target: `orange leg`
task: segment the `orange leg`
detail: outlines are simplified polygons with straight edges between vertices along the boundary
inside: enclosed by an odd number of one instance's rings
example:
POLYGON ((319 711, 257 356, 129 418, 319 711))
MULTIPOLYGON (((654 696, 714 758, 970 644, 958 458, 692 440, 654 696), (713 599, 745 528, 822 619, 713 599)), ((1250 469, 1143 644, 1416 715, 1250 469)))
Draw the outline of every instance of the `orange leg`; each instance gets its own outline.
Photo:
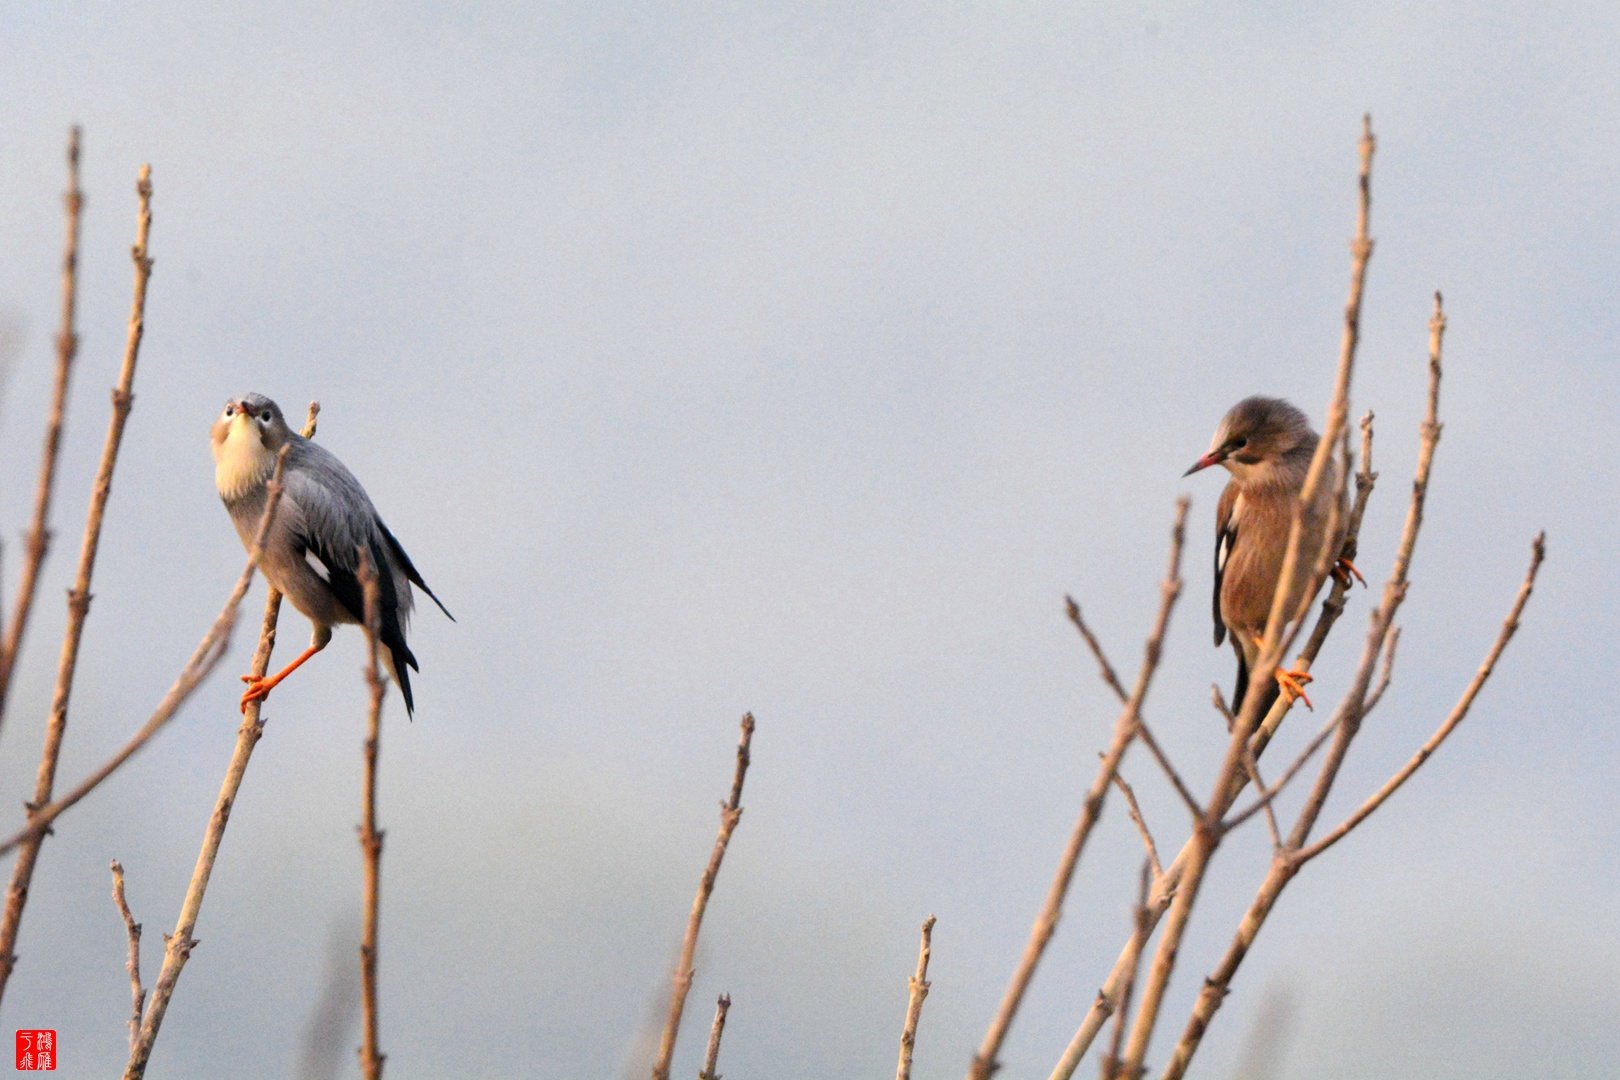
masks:
POLYGON ((1352 576, 1365 587, 1367 583, 1358 570, 1350 560, 1341 557, 1335 564, 1330 575, 1341 585, 1349 587, 1352 576))
POLYGON ((249 684, 241 699, 241 710, 244 714, 250 702, 266 699, 270 691, 294 671, 322 649, 325 645, 311 645, 289 665, 273 677, 267 678, 251 675, 245 675, 241 677, 243 681, 249 684))

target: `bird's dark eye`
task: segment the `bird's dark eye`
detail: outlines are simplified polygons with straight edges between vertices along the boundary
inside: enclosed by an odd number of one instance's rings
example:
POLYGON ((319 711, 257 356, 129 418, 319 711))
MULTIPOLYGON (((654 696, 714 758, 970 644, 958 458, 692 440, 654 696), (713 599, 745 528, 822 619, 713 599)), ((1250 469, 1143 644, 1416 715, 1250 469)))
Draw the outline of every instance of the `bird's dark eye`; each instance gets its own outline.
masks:
POLYGON ((1238 437, 1230 440, 1230 445, 1233 450, 1239 450, 1245 447, 1247 443, 1246 437, 1238 437))
POLYGON ((227 404, 224 410, 224 415, 228 417, 233 415, 235 411, 233 405, 227 404))
POLYGON ((261 418, 263 421, 268 423, 271 419, 271 415, 270 411, 266 410, 261 413, 261 418))

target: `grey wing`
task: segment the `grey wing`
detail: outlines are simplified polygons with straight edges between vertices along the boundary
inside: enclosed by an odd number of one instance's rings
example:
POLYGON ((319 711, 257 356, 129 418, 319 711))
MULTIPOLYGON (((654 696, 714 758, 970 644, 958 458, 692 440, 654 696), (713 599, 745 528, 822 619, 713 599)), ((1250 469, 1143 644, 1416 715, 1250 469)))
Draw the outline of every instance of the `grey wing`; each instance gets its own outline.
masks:
POLYGON ((391 653, 394 673, 409 711, 414 708, 407 669, 418 670, 418 665, 405 640, 405 623, 412 607, 408 570, 393 558, 398 545, 387 531, 364 489, 335 455, 312 443, 299 441, 296 467, 287 478, 287 490, 302 512, 295 540, 304 561, 325 582, 335 599, 356 622, 364 624, 364 591, 359 578, 360 552, 364 548, 378 576, 378 639, 391 653))
POLYGON ((301 467, 299 471, 319 489, 314 495, 320 500, 319 510, 325 526, 332 534, 342 536, 348 548, 376 544, 373 557, 379 569, 390 568, 399 575, 399 580, 390 583, 398 605, 407 615, 413 606, 409 585, 414 584, 430 597, 447 617, 454 618, 427 585, 400 543, 386 527, 360 483, 337 457, 318 444, 300 439, 294 443, 296 456, 293 464, 301 467))

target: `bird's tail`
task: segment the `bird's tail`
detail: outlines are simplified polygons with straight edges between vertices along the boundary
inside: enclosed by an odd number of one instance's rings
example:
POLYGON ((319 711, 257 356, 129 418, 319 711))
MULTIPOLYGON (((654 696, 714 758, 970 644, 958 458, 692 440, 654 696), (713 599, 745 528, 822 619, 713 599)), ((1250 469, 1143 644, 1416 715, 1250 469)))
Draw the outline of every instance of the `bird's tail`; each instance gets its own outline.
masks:
POLYGON ((380 650, 381 659, 389 676, 399 688, 407 709, 408 718, 414 718, 414 701, 408 672, 417 666, 414 657, 402 643, 398 644, 383 642, 385 647, 380 650))
MULTIPOLYGON (((1232 697, 1232 712, 1235 717, 1241 714, 1250 686, 1250 672, 1247 660, 1237 641, 1236 635, 1233 635, 1234 650, 1237 656, 1237 675, 1232 697)), ((1280 692, 1275 680, 1271 680, 1264 692, 1257 716, 1263 718, 1270 710, 1280 692)))

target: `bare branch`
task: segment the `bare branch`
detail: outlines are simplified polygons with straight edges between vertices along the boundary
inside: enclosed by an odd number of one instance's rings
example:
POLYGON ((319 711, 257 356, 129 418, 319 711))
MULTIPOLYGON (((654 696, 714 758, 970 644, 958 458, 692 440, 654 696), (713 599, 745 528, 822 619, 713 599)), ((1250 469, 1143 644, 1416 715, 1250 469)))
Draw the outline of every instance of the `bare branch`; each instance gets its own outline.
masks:
MULTIPOLYGON (((1296 581, 1317 563, 1318 554, 1303 552, 1303 511, 1314 503, 1346 423, 1350 385, 1358 339, 1361 299, 1372 243, 1367 233, 1370 214, 1370 174, 1375 142, 1367 119, 1361 140, 1360 199, 1356 236, 1352 246, 1352 275, 1336 382, 1323 432, 1293 514, 1288 546, 1263 641, 1251 679, 1261 685, 1271 680, 1293 635, 1286 629, 1300 614, 1288 609, 1296 581)), ((1259 711, 1263 695, 1252 694, 1243 705, 1204 816, 1193 831, 1191 855, 1178 882, 1129 1039, 1124 1063, 1130 1076, 1141 1070, 1180 946, 1209 861, 1223 834, 1219 824, 1234 790, 1242 787, 1245 761, 1255 752, 1250 740, 1263 719, 1259 711)))
POLYGON ((1475 698, 1492 673, 1499 658, 1518 628, 1521 614, 1530 596, 1545 553, 1545 532, 1535 537, 1531 563, 1513 606, 1488 654, 1463 694, 1446 719, 1406 764, 1341 824, 1311 845, 1298 851, 1294 859, 1302 863, 1316 857, 1351 831, 1375 811, 1425 763, 1466 716, 1475 698))
POLYGON ((1268 791, 1263 792, 1257 800, 1240 812, 1233 813, 1225 819, 1223 827, 1227 832, 1236 828, 1273 801, 1325 743, 1338 728, 1340 717, 1336 712, 1323 726, 1268 791))
MULTIPOLYGON (((134 290, 125 352, 118 383, 112 395, 112 415, 91 499, 74 587, 68 597, 69 617, 59 661, 58 673, 32 800, 27 806, 31 818, 51 802, 55 773, 66 728, 68 707, 84 625, 91 599, 90 586, 105 511, 122 436, 132 400, 131 392, 144 325, 144 304, 152 263, 146 251, 152 217, 150 167, 142 167, 137 185, 139 205, 136 243, 131 252, 135 267, 134 290)), ((15 965, 14 948, 35 865, 45 833, 41 831, 22 844, 13 871, 4 911, 0 918, 0 996, 15 965)))
POLYGON ((1303 847, 1323 807, 1352 741, 1359 731, 1371 680, 1396 614, 1406 595, 1411 561, 1422 522, 1430 474, 1442 427, 1438 418, 1439 389, 1442 375, 1442 345, 1446 322, 1439 292, 1434 296, 1434 313, 1430 323, 1428 402, 1426 418, 1422 426, 1418 461, 1402 537, 1379 607, 1374 612, 1358 670, 1340 708, 1340 725, 1286 846, 1293 850, 1303 847))
POLYGON ((656 1061, 652 1070, 652 1080, 668 1080, 673 1052, 686 998, 694 977, 693 961, 700 928, 730 838, 741 816, 740 798, 750 758, 750 748, 755 722, 750 712, 742 718, 735 773, 729 800, 721 806, 721 825, 709 862, 702 877, 688 922, 681 952, 673 978, 673 991, 656 1061))
POLYGON ((132 1014, 128 1023, 130 1044, 132 1051, 138 1037, 145 995, 140 976, 139 946, 142 930, 141 924, 135 922, 125 897, 124 870, 119 861, 115 860, 110 864, 113 880, 113 897, 125 924, 129 945, 129 955, 125 966, 131 980, 132 1014))
POLYGON ((728 994, 723 994, 718 997, 716 1013, 712 1025, 706 1050, 704 1067, 699 1076, 699 1080, 722 1080, 716 1070, 719 1051, 724 1027, 731 1002, 728 994))
POLYGON ((1267 875, 1216 971, 1207 979, 1181 1039, 1164 1074, 1166 1080, 1181 1078, 1258 932, 1285 887, 1305 863, 1327 849, 1369 816, 1417 770, 1464 718, 1518 626, 1544 556, 1544 533, 1534 541, 1531 563, 1511 609, 1483 663, 1446 720, 1412 760, 1341 825, 1309 848, 1278 852, 1267 875))
POLYGON ((368 688, 368 732, 364 747, 363 818, 358 830, 364 859, 363 931, 360 952, 363 1043, 359 1050, 360 1069, 366 1080, 380 1080, 386 1055, 381 1052, 378 1031, 378 926, 380 902, 380 865, 384 837, 376 826, 376 794, 382 700, 385 687, 378 670, 379 602, 377 569, 372 563, 369 551, 363 545, 359 549, 359 575, 363 589, 367 656, 364 673, 368 688))
POLYGON ((1113 777, 1113 782, 1119 789, 1126 802, 1129 816, 1136 825, 1146 850, 1147 861, 1155 878, 1162 873, 1155 843, 1143 816, 1132 789, 1120 774, 1116 771, 1113 777))
MULTIPOLYGON (((266 722, 261 716, 264 700, 256 697, 243 711, 237 741, 212 813, 173 934, 167 935, 164 961, 142 1021, 140 1036, 127 1064, 123 1080, 141 1080, 179 977, 197 941, 192 935, 224 834, 245 772, 266 722)), ((250 669, 253 677, 264 677, 276 642, 282 594, 273 587, 268 588, 260 638, 250 669)), ((269 527, 269 506, 255 542, 254 562, 260 553, 269 527)), ((279 495, 280 476, 272 477, 271 506, 279 495)), ((313 432, 316 407, 313 403, 305 431, 313 432)), ((286 448, 278 456, 278 473, 285 462, 286 448)))
POLYGON ((1385 643, 1382 665, 1377 685, 1369 696, 1362 710, 1363 716, 1370 714, 1381 700, 1391 681, 1393 664, 1400 635, 1400 627, 1392 627, 1385 643))
MULTIPOLYGON (((1199 804, 1174 767, 1147 725, 1145 718, 1139 710, 1137 717, 1137 735, 1143 742, 1191 814, 1195 817, 1202 812, 1199 804)), ((1099 642, 1083 619, 1078 606, 1072 597, 1066 596, 1067 613, 1088 646, 1099 665, 1103 679, 1123 705, 1129 701, 1129 694, 1122 685, 1099 642)))
MULTIPOLYGON (((1141 946, 1133 937, 1125 945, 1100 990, 1081 1021, 1067 1051, 1052 1075, 1052 1080, 1068 1080, 1101 1029, 1122 984, 1137 961, 1141 946)), ((1308 670, 1343 612, 1349 584, 1335 580, 1320 607, 1318 618, 1295 663, 1308 670)), ((1371 468, 1372 417, 1369 413, 1362 423, 1363 441, 1362 469, 1357 475, 1357 493, 1348 522, 1344 551, 1346 558, 1353 558, 1364 511, 1378 476, 1371 468)), ((1170 907, 1199 843, 1194 835, 1155 883, 1147 907, 1155 925, 1170 907)), ((1255 730, 1250 743, 1251 752, 1258 761, 1291 707, 1286 695, 1279 695, 1272 709, 1255 730)), ((1229 810, 1246 784, 1246 778, 1239 773, 1221 801, 1221 812, 1229 810)), ((1341 366, 1346 361, 1341 349, 1341 366)))
MULTIPOLYGON (((1073 1040, 1051 1075, 1051 1080, 1069 1080, 1109 1016, 1124 980, 1133 970, 1145 941, 1133 937, 1127 941, 1103 985, 1082 1018, 1073 1040)), ((1299 658, 1307 666, 1312 663, 1344 610, 1348 585, 1335 581, 1320 607, 1318 618, 1299 658)), ((1155 927, 1167 910, 1195 845, 1191 838, 1155 882, 1149 898, 1148 912, 1155 927)), ((1365 470, 1357 476, 1357 498, 1350 517, 1345 551, 1353 553, 1364 509, 1378 475, 1365 470)), ((1289 708, 1285 695, 1280 698, 1251 740, 1250 749, 1258 760, 1289 708)), ((1228 810, 1241 794, 1244 783, 1240 780, 1227 795, 1222 811, 1228 810)), ((1272 791, 1278 791, 1304 762, 1297 762, 1272 791)), ((1371 426, 1368 420, 1362 428, 1370 446, 1371 426)), ((1337 723, 1336 717, 1325 730, 1328 734, 1337 723)), ((1371 459, 1364 454, 1363 463, 1371 459)))
MULTIPOLYGON (((1137 1080, 1138 1075, 1126 1072, 1121 1056, 1133 989, 1137 973, 1134 963, 1122 987, 1115 1017, 1114 1033, 1109 1051, 1100 1064, 1100 1080, 1137 1080)), ((1152 879, 1158 875, 1148 863, 1144 863, 1140 874, 1138 899, 1133 911, 1133 934, 1141 938, 1143 945, 1152 928, 1152 919, 1148 909, 1148 900, 1152 879)), ((1137 960, 1142 955, 1140 946, 1136 952, 1137 960)))
MULTIPOLYGON (((173 935, 165 935, 166 946, 164 960, 142 1022, 140 1034, 124 1073, 124 1080, 140 1080, 144 1075, 151 1051, 181 973, 197 941, 192 936, 215 861, 246 768, 265 724, 260 717, 262 699, 250 702, 239 727, 237 743, 225 775, 173 935)), ((270 587, 258 648, 251 671, 262 678, 275 642, 281 594, 270 587)))
POLYGON ((1188 501, 1185 496, 1178 499, 1167 575, 1161 586, 1161 606, 1144 648, 1144 657, 1135 685, 1115 726, 1113 737, 1087 795, 1029 939, 998 1010, 967 1073, 970 1080, 987 1080, 999 1067, 997 1055, 1056 925, 1084 845, 1102 810, 1111 781, 1131 740, 1140 732, 1140 711, 1159 661, 1169 618, 1183 585, 1180 573, 1188 501))
POLYGON ((1298 856, 1324 806, 1364 715, 1369 687, 1392 628, 1395 615, 1405 596, 1411 559, 1420 528, 1432 461, 1441 430, 1438 418, 1438 394, 1441 375, 1441 351, 1445 321, 1438 292, 1430 328, 1428 409, 1422 432, 1415 479, 1401 542, 1379 606, 1373 613, 1358 669, 1335 715, 1333 741, 1285 845, 1275 856, 1270 870, 1216 974, 1206 981, 1178 1047, 1164 1074, 1165 1080, 1180 1080, 1228 986, 1281 891, 1304 863, 1298 856))
POLYGON ((932 985, 927 981, 927 970, 931 954, 931 933, 936 921, 931 914, 922 925, 918 961, 916 974, 908 980, 909 998, 907 1014, 902 1036, 896 1080, 909 1080, 910 1076, 917 1028, 923 1003, 932 985))
POLYGON ((32 521, 27 537, 26 550, 15 606, 0 646, 0 719, 4 716, 12 676, 31 612, 41 569, 52 539, 48 520, 61 443, 71 373, 78 346, 76 327, 76 288, 80 221, 84 198, 79 182, 81 129, 75 125, 70 132, 67 154, 68 187, 64 195, 66 222, 61 281, 62 300, 61 323, 56 342, 56 367, 51 406, 46 425, 32 521))
POLYGON ((1202 809, 1147 726, 1143 717, 1138 711, 1136 733, 1149 751, 1191 815, 1196 818, 1202 813, 1202 809))
POLYGON ((1102 678, 1121 702, 1128 700, 1129 695, 1106 656, 1098 640, 1084 621, 1078 605, 1071 596, 1066 595, 1065 600, 1068 617, 1075 626, 1092 653, 1099 666, 1102 678))
MULTIPOLYGON (((1244 769, 1249 781, 1253 784, 1260 797, 1255 805, 1258 810, 1263 808, 1274 850, 1282 846, 1281 833, 1271 802, 1280 788, 1268 790, 1261 776, 1257 759, 1251 746, 1245 745, 1244 769)), ((1218 686, 1211 685, 1212 703, 1224 719, 1229 733, 1236 727, 1236 718, 1228 707, 1218 686)), ((1222 827, 1227 831, 1234 827, 1230 822, 1222 827)))
POLYGON ((249 559, 224 607, 153 714, 120 750, 67 794, 30 816, 30 824, 0 844, 0 856, 46 832, 55 820, 89 794, 154 737, 209 675, 228 650, 241 603, 249 586, 279 504, 283 489, 281 478, 286 456, 285 448, 278 454, 276 467, 269 484, 266 505, 249 559))

